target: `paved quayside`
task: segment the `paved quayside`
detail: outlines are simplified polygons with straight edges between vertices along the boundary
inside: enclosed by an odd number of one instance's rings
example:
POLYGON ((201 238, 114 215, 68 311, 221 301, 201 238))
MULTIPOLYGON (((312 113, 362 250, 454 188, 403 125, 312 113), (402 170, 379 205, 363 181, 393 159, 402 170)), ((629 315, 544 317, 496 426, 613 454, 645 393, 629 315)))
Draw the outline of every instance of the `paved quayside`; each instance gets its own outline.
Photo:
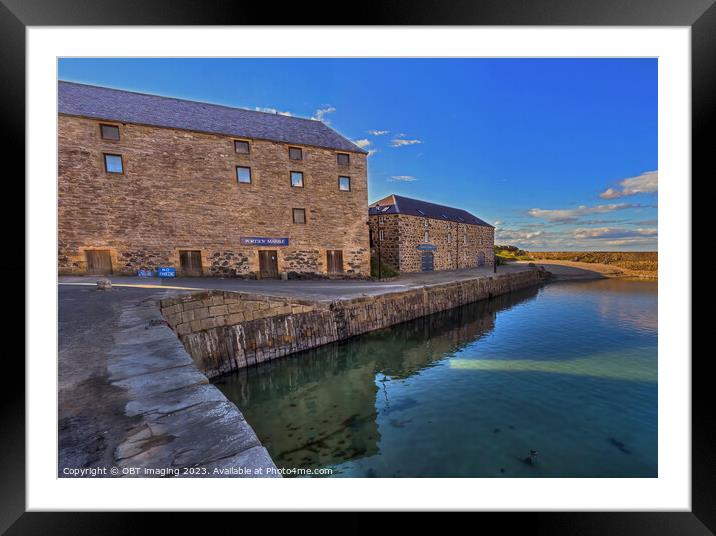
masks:
MULTIPOLYGON (((182 278, 162 280, 155 278, 140 279, 136 277, 118 276, 109 276, 114 286, 122 285, 176 288, 184 292, 202 290, 219 290, 258 293, 274 296, 285 296, 322 301, 367 296, 375 296, 391 292, 397 292, 430 285, 483 277, 495 276, 491 267, 446 271, 401 274, 398 278, 380 281, 319 279, 315 280, 255 280, 226 278, 182 278)), ((604 276, 586 266, 576 267, 569 267, 547 262, 538 262, 536 266, 542 266, 560 279, 599 279, 604 276)), ((98 276, 59 276, 60 285, 85 285, 94 286, 98 276)), ((527 262, 515 262, 499 267, 496 275, 509 274, 531 270, 527 262)))
POLYGON ((140 472, 134 476, 162 476, 162 471, 171 470, 168 476, 238 476, 221 472, 242 467, 265 472, 275 467, 268 454, 238 409, 221 394, 196 367, 188 354, 162 318, 156 300, 172 296, 176 291, 121 288, 103 291, 84 286, 59 286, 59 476, 68 476, 66 469, 94 468, 119 469, 120 475, 131 467, 140 472), (194 474, 185 474, 195 467, 194 474))

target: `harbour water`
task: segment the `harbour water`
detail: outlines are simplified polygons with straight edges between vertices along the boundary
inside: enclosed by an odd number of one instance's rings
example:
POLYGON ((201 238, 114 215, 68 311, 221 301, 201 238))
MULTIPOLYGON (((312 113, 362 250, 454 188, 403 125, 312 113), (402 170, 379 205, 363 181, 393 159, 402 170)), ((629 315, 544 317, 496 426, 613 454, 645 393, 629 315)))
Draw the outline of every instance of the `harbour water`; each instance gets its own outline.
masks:
POLYGON ((239 407, 280 468, 331 468, 333 477, 657 477, 657 282, 610 280, 553 283, 457 308, 247 369, 218 378, 214 383, 239 407), (532 464, 527 461, 531 450, 536 452, 532 464))

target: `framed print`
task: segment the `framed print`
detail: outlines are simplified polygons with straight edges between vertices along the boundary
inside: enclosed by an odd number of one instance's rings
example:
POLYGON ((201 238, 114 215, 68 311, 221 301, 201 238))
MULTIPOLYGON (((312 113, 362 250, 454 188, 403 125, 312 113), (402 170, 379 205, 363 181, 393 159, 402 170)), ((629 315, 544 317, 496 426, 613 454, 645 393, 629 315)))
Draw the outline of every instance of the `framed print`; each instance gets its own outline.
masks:
POLYGON ((551 533, 712 533, 716 528, 708 374, 702 360, 691 358, 691 177, 705 168, 713 105, 716 10, 711 1, 622 3, 540 2, 368 3, 349 22, 267 14, 262 6, 147 2, 138 11, 116 4, 3 0, 1 9, 6 147, 27 178, 26 358, 23 389, 6 391, 2 530, 13 532, 133 530, 136 511, 499 511, 507 526, 551 533))

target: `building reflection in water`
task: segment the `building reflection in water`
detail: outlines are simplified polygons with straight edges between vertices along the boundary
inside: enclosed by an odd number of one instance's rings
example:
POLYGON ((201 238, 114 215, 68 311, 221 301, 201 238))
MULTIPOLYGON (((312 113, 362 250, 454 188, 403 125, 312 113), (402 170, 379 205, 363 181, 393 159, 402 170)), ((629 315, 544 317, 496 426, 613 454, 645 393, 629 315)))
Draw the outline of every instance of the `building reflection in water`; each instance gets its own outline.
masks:
MULTIPOLYGON (((229 399, 237 404, 279 467, 322 467, 377 454, 380 437, 377 421, 376 396, 387 396, 380 386, 385 379, 405 379, 437 363, 491 332, 498 312, 535 297, 541 289, 531 288, 442 312, 347 340, 300 353, 221 377, 215 383, 229 399)), ((383 400, 381 412, 390 412, 400 408, 391 407, 389 400, 383 400)))

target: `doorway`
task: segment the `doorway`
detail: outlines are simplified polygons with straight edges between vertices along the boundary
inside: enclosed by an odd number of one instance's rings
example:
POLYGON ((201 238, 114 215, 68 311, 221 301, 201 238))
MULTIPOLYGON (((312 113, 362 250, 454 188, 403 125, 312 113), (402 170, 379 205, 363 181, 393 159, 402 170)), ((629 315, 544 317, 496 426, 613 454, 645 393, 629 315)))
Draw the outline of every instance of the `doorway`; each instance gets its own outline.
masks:
POLYGON ((112 274, 112 265, 110 251, 108 250, 86 250, 85 252, 87 267, 87 274, 96 275, 108 275, 112 274))
POLYGON ((259 277, 262 279, 275 279, 279 277, 277 258, 277 251, 273 250, 259 250, 259 277))
POLYGON ((339 274, 343 273, 343 265, 342 250, 327 250, 326 254, 327 256, 327 269, 329 274, 339 274))
POLYGON ((422 252, 421 257, 421 271, 426 272, 434 270, 434 256, 432 252, 422 252))
POLYGON ((485 266, 485 253, 483 252, 478 252, 477 257, 477 265, 478 267, 482 267, 485 266))
POLYGON ((197 250, 180 250, 180 267, 182 276, 202 276, 202 269, 201 252, 197 250))

